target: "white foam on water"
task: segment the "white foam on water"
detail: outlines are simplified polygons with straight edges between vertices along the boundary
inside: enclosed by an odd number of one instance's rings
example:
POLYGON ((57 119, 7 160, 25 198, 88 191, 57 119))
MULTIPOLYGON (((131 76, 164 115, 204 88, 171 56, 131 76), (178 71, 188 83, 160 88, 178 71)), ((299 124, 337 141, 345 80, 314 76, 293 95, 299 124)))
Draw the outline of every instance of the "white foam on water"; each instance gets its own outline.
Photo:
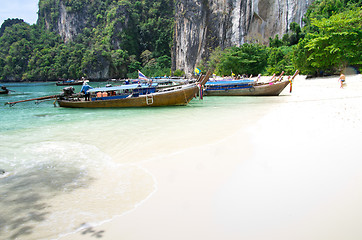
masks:
POLYGON ((25 239, 47 239, 51 236, 55 236, 67 232, 72 232, 84 223, 97 223, 135 208, 137 204, 149 196, 154 190, 154 180, 148 172, 134 164, 123 164, 115 163, 110 156, 100 151, 97 147, 76 142, 49 141, 27 144, 18 150, 13 159, 9 159, 12 163, 12 176, 8 177, 6 182, 0 182, 2 186, 1 191, 2 198, 0 202, 4 218, 3 223, 8 231, 0 233, 4 237, 21 236, 25 239), (24 229, 28 229, 32 234, 27 238, 24 229))

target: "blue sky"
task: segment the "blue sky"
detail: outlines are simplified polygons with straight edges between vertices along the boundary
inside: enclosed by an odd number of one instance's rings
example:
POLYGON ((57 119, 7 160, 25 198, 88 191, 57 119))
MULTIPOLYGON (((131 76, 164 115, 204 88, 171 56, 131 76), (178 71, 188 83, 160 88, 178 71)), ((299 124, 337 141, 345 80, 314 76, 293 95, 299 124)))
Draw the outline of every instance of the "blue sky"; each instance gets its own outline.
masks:
POLYGON ((37 17, 38 5, 38 1, 40 0, 0 0, 0 26, 3 22, 3 21, 9 18, 19 18, 24 19, 24 21, 30 24, 32 24, 36 23, 37 17))

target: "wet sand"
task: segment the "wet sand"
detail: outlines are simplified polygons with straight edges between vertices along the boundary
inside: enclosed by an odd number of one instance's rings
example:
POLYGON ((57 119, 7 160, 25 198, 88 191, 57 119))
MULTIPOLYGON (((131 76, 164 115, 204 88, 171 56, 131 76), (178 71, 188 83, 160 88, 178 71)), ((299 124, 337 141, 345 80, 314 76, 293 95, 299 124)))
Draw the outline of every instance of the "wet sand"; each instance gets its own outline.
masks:
MULTIPOLYGON (((125 240, 180 239, 279 239, 362 239, 362 210, 359 205, 362 200, 362 154, 360 149, 362 137, 362 75, 347 75, 345 89, 339 89, 338 77, 318 78, 306 80, 304 76, 298 76, 293 85, 293 93, 289 95, 289 87, 281 94, 289 96, 265 115, 249 119, 251 124, 247 126, 235 126, 235 134, 222 137, 216 142, 210 141, 193 148, 189 148, 143 162, 139 165, 152 175, 156 183, 156 190, 133 210, 100 225, 86 225, 75 233, 63 237, 60 239, 121 239, 125 240)), ((239 118, 248 116, 230 115, 230 118, 239 118)))

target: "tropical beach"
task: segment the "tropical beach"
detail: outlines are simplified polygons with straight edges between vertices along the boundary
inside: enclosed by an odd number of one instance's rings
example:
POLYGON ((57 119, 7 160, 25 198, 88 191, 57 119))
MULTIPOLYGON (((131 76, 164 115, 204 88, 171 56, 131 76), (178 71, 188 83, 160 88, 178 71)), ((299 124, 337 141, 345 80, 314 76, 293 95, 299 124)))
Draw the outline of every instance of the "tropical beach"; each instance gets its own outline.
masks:
POLYGON ((105 1, 100 0, 82 1, 19 0, 2 3, 0 36, 0 239, 27 240, 124 239, 128 240, 159 239, 227 239, 270 240, 308 239, 317 240, 362 239, 360 203, 362 199, 361 156, 359 146, 362 139, 362 79, 361 72, 362 2, 358 0, 317 0, 189 1, 181 0, 131 1, 127 0, 105 1))
MULTIPOLYGON (((239 239, 361 239, 362 233, 359 227, 362 222, 359 204, 362 200, 361 155, 359 148, 362 132, 361 124, 362 114, 360 107, 362 103, 362 75, 347 75, 345 88, 341 89, 337 77, 331 77, 307 79, 303 76, 298 76, 293 84, 292 94, 286 88, 279 97, 254 98, 252 102, 241 103, 226 110, 221 110, 214 106, 218 114, 209 114, 214 118, 204 122, 194 121, 195 129, 190 125, 184 126, 182 122, 176 123, 184 133, 175 131, 166 142, 161 136, 145 150, 150 151, 147 155, 141 153, 132 161, 133 167, 142 170, 144 174, 134 175, 133 180, 145 179, 143 184, 134 185, 129 190, 139 196, 138 200, 133 198, 133 206, 117 216, 94 223, 86 222, 81 226, 75 226, 74 233, 65 233, 60 239, 239 239), (200 129, 199 133, 186 136, 185 129, 192 127, 193 130, 200 129)), ((101 205, 98 210, 119 212, 119 209, 109 205, 101 205)), ((207 120, 201 111, 200 119, 207 120)), ((111 159, 116 163, 120 160, 116 157, 111 159)), ((121 198, 114 201, 122 202, 126 200, 121 198)), ((236 98, 230 98, 231 103, 236 98)))
MULTIPOLYGON (((29 102, 0 109, 1 167, 5 172, 0 177, 0 203, 2 209, 0 235, 6 239, 161 239, 203 238, 252 239, 339 239, 343 237, 359 239, 362 234, 358 228, 361 223, 359 205, 362 195, 360 189, 361 154, 358 147, 362 136, 361 121, 362 75, 346 75, 346 86, 341 89, 337 76, 307 79, 303 76, 297 76, 293 83, 292 94, 288 86, 278 97, 205 97, 203 101, 194 98, 188 106, 139 109, 123 109, 79 110, 54 108, 52 102, 44 102, 37 105, 29 102)), ((14 100, 58 91, 57 86, 45 84, 14 84, 9 86, 18 93, 9 96, 14 100)), ((1 105, 10 97, 0 97, 1 105)), ((261 81, 267 81, 271 77, 263 77, 261 81)))

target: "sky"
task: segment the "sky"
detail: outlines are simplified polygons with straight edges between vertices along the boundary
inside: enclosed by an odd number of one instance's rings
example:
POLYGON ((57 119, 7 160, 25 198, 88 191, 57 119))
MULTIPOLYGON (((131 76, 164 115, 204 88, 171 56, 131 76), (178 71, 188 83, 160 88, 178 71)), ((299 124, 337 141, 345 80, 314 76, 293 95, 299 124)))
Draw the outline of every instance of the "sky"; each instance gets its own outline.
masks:
POLYGON ((30 24, 32 24, 36 23, 37 19, 38 3, 39 0, 0 0, 0 26, 6 19, 11 18, 17 18, 24 19, 24 21, 30 24))

